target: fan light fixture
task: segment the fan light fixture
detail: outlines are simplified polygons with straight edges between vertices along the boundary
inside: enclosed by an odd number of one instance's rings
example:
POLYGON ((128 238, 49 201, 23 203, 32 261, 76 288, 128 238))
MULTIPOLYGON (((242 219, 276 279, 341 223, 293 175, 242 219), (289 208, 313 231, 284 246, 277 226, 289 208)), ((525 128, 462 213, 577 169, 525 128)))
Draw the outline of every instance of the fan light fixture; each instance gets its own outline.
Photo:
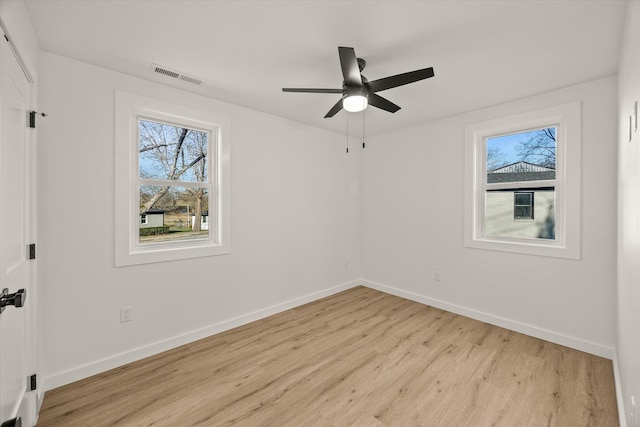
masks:
POLYGON ((367 108, 368 104, 368 94, 366 90, 357 88, 359 89, 350 90, 347 95, 343 100, 343 107, 346 111, 351 112, 358 112, 362 111, 367 108))

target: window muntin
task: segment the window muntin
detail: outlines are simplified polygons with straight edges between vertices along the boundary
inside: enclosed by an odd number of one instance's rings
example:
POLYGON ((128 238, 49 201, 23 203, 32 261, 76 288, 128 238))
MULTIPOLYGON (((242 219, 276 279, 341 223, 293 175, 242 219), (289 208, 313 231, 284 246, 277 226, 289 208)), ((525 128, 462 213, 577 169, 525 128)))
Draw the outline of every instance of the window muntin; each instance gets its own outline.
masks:
POLYGON ((580 101, 506 117, 497 118, 465 126, 465 199, 464 242, 466 247, 538 255, 580 259, 581 204, 580 199, 581 154, 580 131, 581 106, 580 101), (493 153, 488 153, 493 145, 487 142, 505 137, 544 129, 554 129, 555 145, 555 165, 542 163, 539 158, 519 158, 490 162, 496 158, 493 153), (533 192, 533 220, 521 220, 514 217, 514 192, 533 192), (516 175, 527 170, 529 175, 526 179, 516 175))

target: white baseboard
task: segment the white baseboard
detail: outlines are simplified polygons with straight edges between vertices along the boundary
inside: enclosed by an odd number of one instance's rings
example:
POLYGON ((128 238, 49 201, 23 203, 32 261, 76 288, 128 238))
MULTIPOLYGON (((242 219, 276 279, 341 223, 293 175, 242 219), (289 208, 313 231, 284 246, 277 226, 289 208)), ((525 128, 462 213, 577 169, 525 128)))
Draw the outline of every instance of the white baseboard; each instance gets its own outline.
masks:
POLYGON ((46 391, 71 383, 150 356, 220 333, 305 304, 360 285, 361 281, 357 280, 333 287, 248 313, 202 328, 160 341, 85 364, 72 369, 46 376, 43 381, 42 389, 46 391))
POLYGON ((624 407, 624 402, 618 361, 617 354, 614 349, 613 366, 615 386, 617 405, 618 409, 619 427, 627 427, 626 418, 624 407))
POLYGON ((614 348, 605 346, 573 337, 497 316, 458 305, 435 299, 371 281, 363 280, 360 283, 364 286, 397 296, 464 316, 531 336, 581 351, 609 359, 614 359, 614 348))

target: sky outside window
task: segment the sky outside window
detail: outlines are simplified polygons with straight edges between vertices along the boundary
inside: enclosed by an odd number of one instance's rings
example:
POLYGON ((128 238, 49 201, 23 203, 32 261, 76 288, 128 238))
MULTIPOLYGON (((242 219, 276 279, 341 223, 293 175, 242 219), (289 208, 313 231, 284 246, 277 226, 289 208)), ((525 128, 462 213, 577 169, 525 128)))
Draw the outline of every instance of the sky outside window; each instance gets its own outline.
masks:
POLYGON ((486 144, 487 154, 487 169, 491 170, 522 161, 539 165, 555 168, 555 159, 556 143, 555 138, 556 132, 556 128, 548 128, 487 138, 486 144))

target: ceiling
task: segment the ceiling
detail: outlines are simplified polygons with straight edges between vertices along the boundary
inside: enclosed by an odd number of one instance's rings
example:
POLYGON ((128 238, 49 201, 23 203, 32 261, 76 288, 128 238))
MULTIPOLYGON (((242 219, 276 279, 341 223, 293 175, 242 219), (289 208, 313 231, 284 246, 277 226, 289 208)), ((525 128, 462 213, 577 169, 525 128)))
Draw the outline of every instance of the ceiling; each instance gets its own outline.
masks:
POLYGON ((337 46, 350 46, 368 62, 363 74, 370 80, 432 66, 436 77, 379 93, 403 108, 394 114, 370 107, 365 112, 366 132, 369 136, 607 76, 616 75, 627 1, 609 0, 520 0, 326 1, 87 0, 25 0, 41 49, 85 62, 329 130, 344 133, 347 120, 361 123, 362 113, 340 113, 326 120, 323 115, 338 101, 340 95, 283 93, 281 87, 341 88, 342 82, 337 46), (152 63, 206 80, 201 87, 151 72, 152 63))

